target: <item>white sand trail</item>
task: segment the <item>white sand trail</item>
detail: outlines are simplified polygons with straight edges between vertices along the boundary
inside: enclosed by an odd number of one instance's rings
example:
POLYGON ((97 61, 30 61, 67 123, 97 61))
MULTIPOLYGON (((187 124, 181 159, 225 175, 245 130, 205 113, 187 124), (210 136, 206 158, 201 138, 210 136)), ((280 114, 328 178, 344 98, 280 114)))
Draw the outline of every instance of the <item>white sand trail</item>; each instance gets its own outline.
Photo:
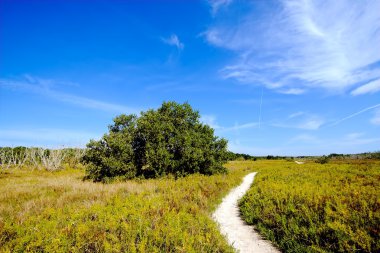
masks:
POLYGON ((270 242, 262 239, 260 235, 254 230, 253 226, 248 225, 241 219, 238 205, 238 201, 246 192, 250 187, 257 172, 251 173, 244 177, 242 184, 235 188, 225 197, 220 205, 213 214, 213 218, 219 225, 222 234, 226 236, 228 243, 234 247, 238 251, 242 253, 248 252, 267 253, 276 253, 281 251, 272 246, 270 242))

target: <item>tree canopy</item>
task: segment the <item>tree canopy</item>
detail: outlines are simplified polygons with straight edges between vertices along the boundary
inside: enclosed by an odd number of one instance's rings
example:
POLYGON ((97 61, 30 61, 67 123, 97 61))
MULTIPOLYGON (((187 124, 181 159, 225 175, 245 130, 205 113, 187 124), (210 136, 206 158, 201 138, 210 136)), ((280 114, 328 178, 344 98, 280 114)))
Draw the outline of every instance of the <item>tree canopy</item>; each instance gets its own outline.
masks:
POLYGON ((214 130, 209 126, 201 123, 199 112, 194 110, 188 103, 181 104, 174 102, 165 102, 156 110, 152 109, 141 113, 140 117, 122 114, 114 118, 114 123, 109 126, 109 133, 105 134, 100 141, 91 140, 87 145, 87 149, 83 159, 88 165, 86 177, 96 181, 106 181, 118 177, 129 179, 136 177, 143 177, 147 178, 158 177, 170 174, 177 176, 183 176, 188 174, 197 173, 210 175, 216 173, 224 172, 223 164, 227 159, 227 143, 225 139, 214 136, 214 130))

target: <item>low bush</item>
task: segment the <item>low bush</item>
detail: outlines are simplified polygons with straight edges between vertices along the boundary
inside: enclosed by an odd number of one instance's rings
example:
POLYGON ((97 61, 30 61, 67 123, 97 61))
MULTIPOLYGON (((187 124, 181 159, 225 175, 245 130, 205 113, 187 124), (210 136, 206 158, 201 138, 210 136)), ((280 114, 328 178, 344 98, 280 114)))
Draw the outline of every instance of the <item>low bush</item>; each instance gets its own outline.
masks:
POLYGON ((318 157, 315 162, 317 163, 324 164, 328 163, 330 159, 328 156, 320 156, 322 157, 318 157))

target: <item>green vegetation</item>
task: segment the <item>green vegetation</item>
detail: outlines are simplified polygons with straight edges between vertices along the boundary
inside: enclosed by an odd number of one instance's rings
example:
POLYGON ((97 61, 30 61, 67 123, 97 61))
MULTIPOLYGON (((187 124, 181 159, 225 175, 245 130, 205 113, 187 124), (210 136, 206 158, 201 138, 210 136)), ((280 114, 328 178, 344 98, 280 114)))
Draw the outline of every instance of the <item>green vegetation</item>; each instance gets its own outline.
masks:
POLYGON ((240 167, 252 167, 258 172, 252 187, 239 204, 244 218, 250 224, 255 224, 260 233, 272 241, 285 252, 380 252, 380 162, 375 160, 354 160, 332 161, 324 164, 311 162, 300 165, 293 162, 279 161, 268 161, 262 160, 255 162, 246 162, 234 163, 240 167))
POLYGON ((227 153, 227 157, 229 161, 233 161, 240 160, 240 161, 247 160, 251 160, 256 159, 256 157, 246 154, 240 153, 236 153, 229 151, 227 153))
POLYGON ((84 171, 67 169, 53 172, 42 170, 12 169, 0 171, 0 252, 229 252, 233 251, 220 234, 216 225, 211 218, 211 212, 231 188, 241 183, 241 178, 251 170, 245 168, 236 170, 232 169, 228 173, 209 176, 198 174, 176 179, 169 177, 157 179, 135 180, 105 184, 83 181, 84 171))
POLYGON ((109 126, 109 132, 99 141, 91 141, 87 146, 87 150, 83 160, 88 165, 87 178, 97 181, 106 182, 115 177, 130 179, 137 177, 152 178, 164 176, 169 174, 179 176, 195 173, 205 174, 209 175, 225 171, 223 165, 227 160, 227 140, 214 137, 214 130, 208 126, 200 123, 200 116, 198 112, 193 110, 188 103, 180 104, 173 102, 165 102, 159 109, 142 112, 140 118, 133 115, 120 115, 114 119, 114 124, 109 126))
POLYGON ((330 158, 331 157, 325 156, 320 156, 322 157, 318 157, 315 162, 322 164, 325 164, 329 162, 330 158))
MULTIPOLYGON (((282 160, 270 156, 248 161, 232 161, 224 165, 229 169, 229 173, 207 176, 197 173, 183 178, 172 172, 158 179, 115 180, 111 185, 84 181, 85 170, 79 161, 84 149, 66 149, 54 150, 18 147, 14 148, 0 148, 0 252, 189 252, 233 252, 220 234, 216 225, 210 218, 211 212, 230 189, 240 183, 243 176, 251 171, 259 171, 251 189, 241 201, 240 206, 244 219, 251 224, 255 224, 260 233, 272 241, 284 252, 380 252, 380 161, 375 159, 378 153, 371 153, 347 156, 335 154, 323 157, 312 157, 302 160, 306 164, 296 164, 292 159, 282 160)), ((118 118, 110 129, 110 136, 116 129, 125 118, 118 118)), ((243 160, 247 159, 241 154, 229 153, 243 160)), ((108 141, 121 141, 118 136, 108 141)))

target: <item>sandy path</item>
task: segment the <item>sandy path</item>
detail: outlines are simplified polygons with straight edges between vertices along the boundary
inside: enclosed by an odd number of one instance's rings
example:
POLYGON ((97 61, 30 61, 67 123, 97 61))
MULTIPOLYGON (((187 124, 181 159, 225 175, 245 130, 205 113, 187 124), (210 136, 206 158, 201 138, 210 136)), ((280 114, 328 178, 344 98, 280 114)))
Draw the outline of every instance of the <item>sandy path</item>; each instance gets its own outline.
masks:
POLYGON ((246 192, 250 187, 253 181, 256 171, 255 173, 251 173, 244 177, 242 184, 232 190, 223 200, 221 204, 213 214, 213 218, 219 225, 222 234, 226 236, 228 243, 241 253, 248 252, 266 253, 269 252, 280 252, 270 244, 270 242, 262 239, 260 235, 253 229, 253 226, 248 225, 240 218, 240 214, 238 206, 238 201, 246 192))

